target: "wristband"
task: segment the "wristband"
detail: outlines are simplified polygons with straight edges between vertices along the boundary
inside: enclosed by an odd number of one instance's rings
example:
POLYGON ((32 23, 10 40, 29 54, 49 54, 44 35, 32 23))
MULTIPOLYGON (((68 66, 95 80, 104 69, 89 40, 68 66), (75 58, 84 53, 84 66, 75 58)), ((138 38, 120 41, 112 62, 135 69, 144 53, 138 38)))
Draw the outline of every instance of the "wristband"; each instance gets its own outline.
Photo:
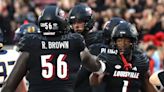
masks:
POLYGON ((106 67, 105 63, 101 60, 99 60, 99 61, 101 65, 100 69, 96 72, 94 72, 100 74, 103 73, 105 71, 106 67))

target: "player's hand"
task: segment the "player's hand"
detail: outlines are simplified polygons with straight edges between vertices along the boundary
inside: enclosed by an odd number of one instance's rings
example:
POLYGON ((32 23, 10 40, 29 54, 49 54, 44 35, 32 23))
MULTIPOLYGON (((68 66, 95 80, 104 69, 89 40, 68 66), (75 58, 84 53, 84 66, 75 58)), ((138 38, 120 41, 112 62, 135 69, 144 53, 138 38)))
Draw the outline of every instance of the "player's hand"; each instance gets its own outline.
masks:
POLYGON ((99 85, 102 81, 105 74, 103 73, 100 74, 96 73, 91 73, 90 78, 89 76, 89 81, 91 86, 95 86, 99 85))

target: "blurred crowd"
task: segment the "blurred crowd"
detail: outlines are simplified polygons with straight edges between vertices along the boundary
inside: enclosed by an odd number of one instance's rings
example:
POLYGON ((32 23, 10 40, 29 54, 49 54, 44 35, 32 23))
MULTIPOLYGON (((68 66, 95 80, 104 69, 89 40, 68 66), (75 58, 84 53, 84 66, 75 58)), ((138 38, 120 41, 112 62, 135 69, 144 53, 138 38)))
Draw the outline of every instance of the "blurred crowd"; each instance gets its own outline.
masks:
POLYGON ((69 11, 75 4, 80 3, 85 3, 87 4, 93 9, 94 13, 95 21, 96 19, 95 28, 97 30, 102 30, 105 23, 107 21, 113 17, 115 16, 120 17, 130 22, 136 26, 138 30, 139 34, 140 46, 146 53, 150 58, 152 61, 152 63, 150 63, 150 66, 155 66, 154 68, 150 69, 152 73, 153 72, 159 70, 163 68, 164 54, 164 0, 0 0, 0 31, 4 33, 5 44, 13 44, 13 37, 16 29, 21 25, 25 23, 31 22, 32 23, 37 23, 38 16, 41 14, 41 11, 45 5, 50 4, 56 4, 60 6, 67 14, 66 15, 65 14, 66 18, 69 11))

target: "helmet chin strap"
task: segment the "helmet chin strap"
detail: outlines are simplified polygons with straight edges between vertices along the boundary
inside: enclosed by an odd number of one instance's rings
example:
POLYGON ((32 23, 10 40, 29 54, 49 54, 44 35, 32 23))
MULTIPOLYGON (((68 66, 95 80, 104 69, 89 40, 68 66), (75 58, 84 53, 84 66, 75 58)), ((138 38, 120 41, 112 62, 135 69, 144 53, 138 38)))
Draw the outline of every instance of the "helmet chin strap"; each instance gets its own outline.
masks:
POLYGON ((128 62, 122 53, 121 55, 120 53, 120 56, 122 60, 122 61, 124 64, 124 68, 127 72, 129 69, 132 69, 132 65, 133 64, 129 63, 128 62))
POLYGON ((121 59, 124 64, 124 68, 127 72, 129 69, 132 69, 132 64, 127 61, 131 61, 132 59, 132 47, 128 48, 126 48, 124 53, 121 54, 120 52, 120 55, 121 59))

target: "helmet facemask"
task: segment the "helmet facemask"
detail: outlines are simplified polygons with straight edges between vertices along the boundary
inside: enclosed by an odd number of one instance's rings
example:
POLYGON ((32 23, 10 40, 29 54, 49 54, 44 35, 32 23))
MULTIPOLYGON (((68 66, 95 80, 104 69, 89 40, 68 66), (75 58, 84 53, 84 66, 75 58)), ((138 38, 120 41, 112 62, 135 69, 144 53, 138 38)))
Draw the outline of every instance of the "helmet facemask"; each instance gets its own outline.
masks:
POLYGON ((114 43, 114 47, 119 50, 120 53, 118 54, 123 54, 128 61, 131 61, 132 55, 133 48, 134 50, 136 46, 138 33, 134 26, 127 22, 123 22, 119 24, 113 29, 113 30, 111 38, 114 43))
POLYGON ((119 54, 123 54, 128 61, 132 60, 131 59, 133 48, 133 43, 131 39, 130 38, 126 38, 122 37, 124 38, 116 38, 114 42, 115 49, 116 48, 119 52, 119 54))
POLYGON ((81 24, 83 22, 84 23, 84 27, 80 29, 84 29, 83 30, 79 30, 79 33, 81 33, 83 35, 87 34, 93 27, 95 22, 93 17, 93 13, 90 7, 86 5, 82 4, 80 4, 76 5, 74 8, 73 7, 69 13, 68 20, 69 25, 70 23, 70 27, 73 33, 74 32, 78 32, 78 31, 73 28, 73 24, 80 22, 81 24))

